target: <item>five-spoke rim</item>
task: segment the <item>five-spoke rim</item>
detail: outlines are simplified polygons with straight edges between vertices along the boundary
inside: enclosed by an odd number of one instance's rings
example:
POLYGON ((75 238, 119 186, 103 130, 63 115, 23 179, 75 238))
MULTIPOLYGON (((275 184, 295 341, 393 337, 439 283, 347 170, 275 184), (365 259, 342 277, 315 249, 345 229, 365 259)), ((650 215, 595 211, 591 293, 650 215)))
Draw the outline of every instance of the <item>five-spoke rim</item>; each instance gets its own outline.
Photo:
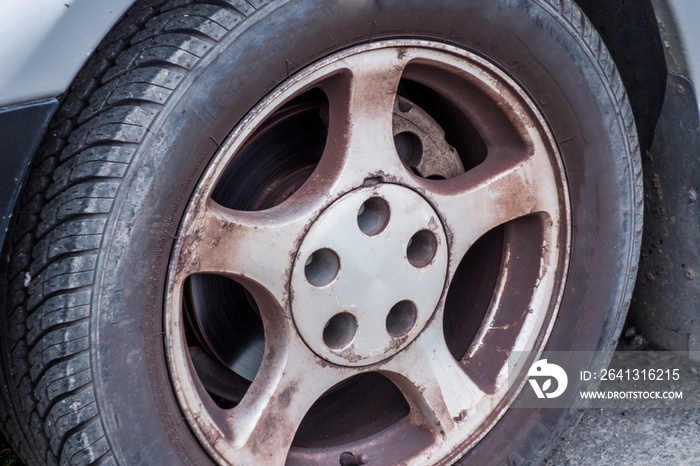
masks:
POLYGON ((542 351, 556 314, 566 275, 570 237, 568 193, 557 146, 538 108, 521 88, 497 66, 469 52, 443 44, 414 40, 393 40, 347 49, 312 65, 288 79, 254 108, 230 134, 191 197, 173 252, 167 286, 165 320, 168 363, 174 388, 188 423, 209 453, 221 464, 275 464, 338 461, 342 453, 366 454, 379 464, 396 461, 419 464, 452 460, 465 452, 490 429, 510 405, 524 380, 522 376, 509 383, 508 367, 520 367, 515 354, 542 351), (232 208, 214 200, 228 173, 264 130, 275 125, 295 98, 320 91, 326 100, 319 110, 328 130, 320 160, 295 183, 285 184, 284 194, 258 209, 232 208), (388 443, 415 439, 401 449, 403 457, 383 458, 393 450, 373 447, 361 435, 295 449, 300 430, 324 395, 343 392, 343 386, 368 374, 381 374, 408 410, 369 434, 388 443), (264 330, 264 351, 250 371, 236 369, 244 351, 225 353, 227 334, 212 329, 227 321, 228 307, 198 306, 192 276, 223 276, 241 286, 264 330), (478 134, 472 144, 484 148, 485 158, 472 165, 462 153, 471 150, 455 142, 427 109, 433 101, 444 102, 469 125, 463 131, 478 134), (245 386, 231 406, 219 401, 241 379, 245 386), (412 89, 428 89, 420 106, 410 99, 412 89), (492 274, 488 286, 463 284, 492 274), (214 371, 197 362, 204 352, 209 365, 220 365, 214 371), (488 255, 472 254, 483 244, 490 243, 488 255), (481 271, 487 261, 494 272, 481 271))

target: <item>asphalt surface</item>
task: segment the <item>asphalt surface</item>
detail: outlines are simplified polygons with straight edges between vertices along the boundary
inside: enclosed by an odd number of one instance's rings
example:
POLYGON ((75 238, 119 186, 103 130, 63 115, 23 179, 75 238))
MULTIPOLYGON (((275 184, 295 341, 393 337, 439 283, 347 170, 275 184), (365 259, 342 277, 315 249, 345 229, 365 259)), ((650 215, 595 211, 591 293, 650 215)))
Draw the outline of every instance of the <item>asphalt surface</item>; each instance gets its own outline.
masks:
POLYGON ((700 417, 697 410, 682 409, 642 408, 630 408, 625 415, 620 410, 610 409, 602 409, 588 410, 575 429, 544 462, 545 465, 568 466, 590 466, 691 465, 700 465, 700 417))
MULTIPOLYGON (((627 329, 628 338, 621 341, 618 350, 637 350, 637 358, 645 358, 650 367, 679 368, 680 380, 672 386, 673 390, 683 392, 684 402, 675 402, 676 407, 649 407, 650 402, 643 400, 626 400, 614 408, 588 408, 577 426, 564 439, 542 464, 556 466, 593 466, 700 465, 700 363, 691 362, 686 356, 668 352, 649 352, 649 345, 627 329)), ((649 388, 654 388, 651 382, 649 388)))

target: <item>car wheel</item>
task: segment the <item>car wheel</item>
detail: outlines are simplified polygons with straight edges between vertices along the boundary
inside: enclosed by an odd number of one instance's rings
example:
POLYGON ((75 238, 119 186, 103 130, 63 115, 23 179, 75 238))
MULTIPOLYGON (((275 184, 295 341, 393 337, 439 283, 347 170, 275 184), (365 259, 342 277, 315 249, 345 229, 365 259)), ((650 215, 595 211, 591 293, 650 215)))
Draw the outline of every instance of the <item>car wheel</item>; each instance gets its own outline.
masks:
MULTIPOLYGON (((596 351, 591 368, 607 363, 625 315, 635 275, 641 227, 641 171, 633 119, 621 81, 597 33, 573 3, 556 1, 324 2, 303 0, 271 2, 172 2, 134 7, 149 14, 119 34, 132 37, 90 89, 89 102, 71 122, 67 146, 36 164, 32 176, 41 213, 28 228, 16 221, 10 257, 6 315, 2 322, 3 387, 9 430, 27 461, 35 463, 202 464, 521 464, 538 460, 577 417, 580 405, 554 409, 513 409, 530 367, 508 378, 509 362, 522 353, 531 364, 543 350, 596 351)), ((77 105, 68 98, 63 113, 77 105)))

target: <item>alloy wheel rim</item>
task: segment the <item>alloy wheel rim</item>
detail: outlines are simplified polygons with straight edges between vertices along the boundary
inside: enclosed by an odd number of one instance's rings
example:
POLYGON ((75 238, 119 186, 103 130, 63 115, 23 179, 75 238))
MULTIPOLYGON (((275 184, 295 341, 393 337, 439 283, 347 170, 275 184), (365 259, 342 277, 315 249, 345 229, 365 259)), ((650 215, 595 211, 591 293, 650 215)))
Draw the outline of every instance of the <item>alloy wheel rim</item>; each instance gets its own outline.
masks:
MULTIPOLYGON (((298 464, 338 462, 343 453, 366 454, 372 462, 437 463, 454 460, 481 439, 505 412, 524 382, 524 373, 509 385, 508 367, 523 367, 515 355, 542 351, 556 315, 566 277, 570 239, 570 210, 566 182, 558 148, 538 107, 520 86, 494 64, 465 50, 429 41, 389 40, 351 48, 319 61, 290 77, 249 112, 222 145, 189 202, 172 255, 165 301, 166 350, 173 387, 188 423, 211 456, 221 464, 298 464), (320 160, 282 196, 260 209, 242 210, 221 205, 212 198, 229 169, 284 106, 315 89, 322 91, 328 102, 319 106, 328 131, 320 160), (205 328, 198 313, 187 313, 192 277, 204 274, 226 277, 243 287, 264 327, 264 350, 251 371, 226 374, 237 370, 205 328), (349 424, 358 434, 329 440, 301 440, 300 430, 315 432, 309 418, 319 402, 351 383, 370 383, 369 373, 383 377, 377 393, 403 397, 394 405, 401 415, 385 414, 375 430, 349 424), (413 289, 386 300, 372 324, 365 324, 366 311, 353 309, 351 285, 341 293, 345 302, 332 306, 333 284, 367 280, 354 263, 357 243, 371 251, 371 240, 381 248, 400 242, 393 255, 380 256, 394 265, 380 272, 392 290, 402 285, 390 270, 426 271, 430 285, 413 278, 404 278, 413 289), (410 99, 399 95, 402 87, 426 87, 462 113, 487 155, 473 166, 448 143, 442 127, 410 99), (497 272, 480 299, 483 309, 467 319, 469 305, 455 284, 479 276, 479 259, 467 259, 488 236, 497 272), (216 373, 232 386, 243 384, 231 406, 217 402, 211 379, 216 373), (416 233, 429 231, 423 258, 412 265, 409 250, 416 233), (388 218, 382 219, 382 207, 366 206, 373 198, 388 205, 388 218), (380 326, 378 337, 365 337, 358 329, 380 326), (394 304, 399 305, 397 324, 388 323, 394 304), (307 272, 314 261, 326 264, 317 274, 307 272), (358 220, 369 209, 375 220, 358 220), (202 358, 218 368, 203 370, 202 358), (352 226, 356 245, 345 238, 352 226)), ((367 252, 358 255, 365 263, 371 260, 367 252)))

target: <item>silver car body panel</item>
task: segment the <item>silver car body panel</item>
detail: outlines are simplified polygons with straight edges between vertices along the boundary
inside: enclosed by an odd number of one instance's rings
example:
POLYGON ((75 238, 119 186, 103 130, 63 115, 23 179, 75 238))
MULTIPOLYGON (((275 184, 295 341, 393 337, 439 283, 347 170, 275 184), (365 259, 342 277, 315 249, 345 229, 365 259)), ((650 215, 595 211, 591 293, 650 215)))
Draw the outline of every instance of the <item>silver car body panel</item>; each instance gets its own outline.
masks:
POLYGON ((67 89, 79 70, 106 34, 134 2, 133 0, 1 0, 0 5, 0 76, 0 107, 54 97, 62 93, 67 89))
POLYGON ((681 43, 689 77, 697 93, 700 88, 700 1, 696 0, 667 0, 671 10, 679 36, 681 43))

